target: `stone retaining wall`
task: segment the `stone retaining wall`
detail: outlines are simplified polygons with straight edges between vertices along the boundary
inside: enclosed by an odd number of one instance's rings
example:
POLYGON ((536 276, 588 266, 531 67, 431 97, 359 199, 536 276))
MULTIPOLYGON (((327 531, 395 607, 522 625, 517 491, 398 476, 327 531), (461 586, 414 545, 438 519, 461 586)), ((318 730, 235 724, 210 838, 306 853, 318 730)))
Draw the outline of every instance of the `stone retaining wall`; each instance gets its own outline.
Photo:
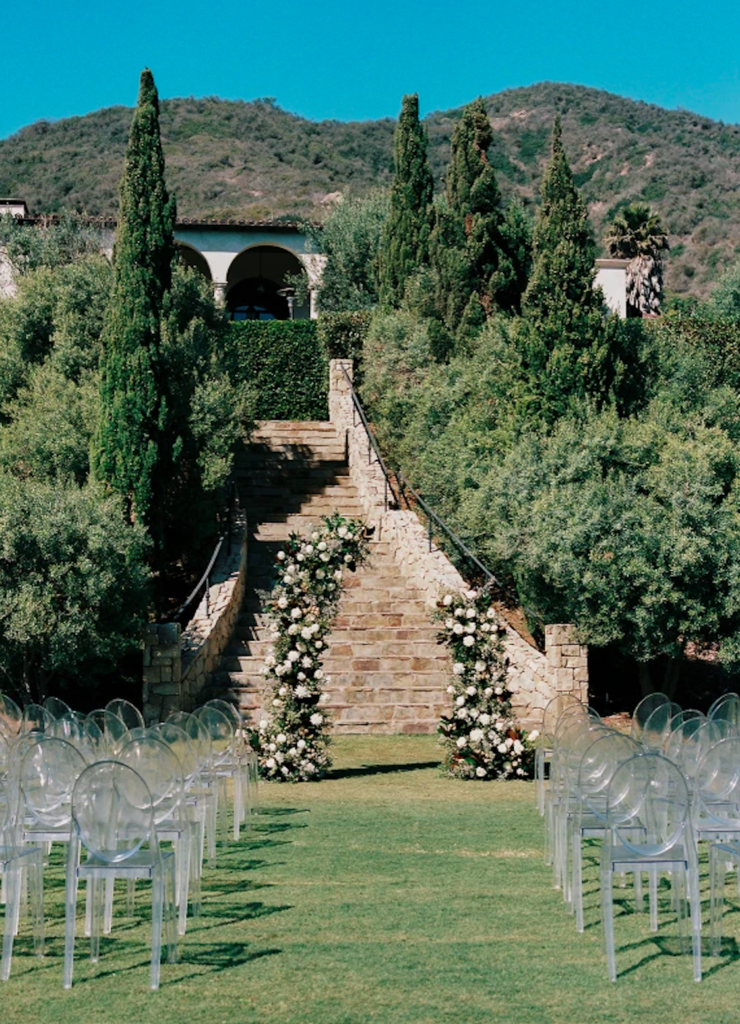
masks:
POLYGON ((148 723, 165 720, 172 710, 190 710, 198 705, 209 685, 211 673, 217 669, 222 655, 228 644, 239 614, 245 587, 247 560, 247 538, 246 521, 243 515, 238 517, 232 535, 232 553, 221 552, 212 572, 207 605, 205 594, 187 628, 181 632, 179 624, 172 623, 147 626, 144 642, 143 705, 145 719, 148 723))
MULTIPOLYGON (((366 433, 352 405, 351 392, 342 368, 352 377, 352 362, 348 360, 332 360, 330 364, 330 417, 338 432, 346 437, 351 478, 358 491, 367 519, 376 524, 379 536, 391 543, 399 568, 399 575, 423 594, 431 612, 442 594, 467 588, 460 574, 441 550, 433 545, 430 552, 427 532, 414 512, 406 510, 385 510, 386 485, 383 473, 373 451, 369 453, 366 433)), ((539 726, 545 705, 559 692, 572 692, 586 702, 588 691, 587 648, 573 640, 573 627, 565 624, 545 626, 545 650, 544 654, 507 624, 505 646, 509 664, 509 683, 513 696, 513 706, 519 720, 527 727, 539 726)))

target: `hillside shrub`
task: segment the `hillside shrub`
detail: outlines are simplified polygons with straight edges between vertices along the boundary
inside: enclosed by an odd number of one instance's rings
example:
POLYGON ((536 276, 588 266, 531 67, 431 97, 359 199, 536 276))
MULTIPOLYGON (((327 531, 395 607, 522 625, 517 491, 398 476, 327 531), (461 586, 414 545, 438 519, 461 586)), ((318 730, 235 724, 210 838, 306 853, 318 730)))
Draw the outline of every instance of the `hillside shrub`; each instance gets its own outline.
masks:
POLYGON ((362 355, 363 345, 369 329, 373 314, 367 309, 351 312, 334 312, 322 313, 317 322, 318 337, 330 359, 338 358, 360 360, 362 355))
POLYGON ((256 392, 254 415, 258 419, 307 420, 328 420, 328 361, 325 349, 319 340, 316 321, 243 321, 230 324, 230 335, 227 339, 228 355, 227 359, 233 380, 250 384, 256 392))

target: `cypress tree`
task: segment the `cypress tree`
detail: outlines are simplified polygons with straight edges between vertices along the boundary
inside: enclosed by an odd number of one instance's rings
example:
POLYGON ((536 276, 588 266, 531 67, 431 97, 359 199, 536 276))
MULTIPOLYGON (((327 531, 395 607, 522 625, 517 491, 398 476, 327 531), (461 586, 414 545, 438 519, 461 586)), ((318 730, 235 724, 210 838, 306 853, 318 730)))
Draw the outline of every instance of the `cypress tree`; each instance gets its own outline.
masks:
POLYGON ((618 354, 618 326, 615 318, 606 316, 601 290, 594 288, 595 266, 595 247, 586 207, 577 189, 563 148, 561 125, 558 117, 553 127, 552 155, 541 184, 541 203, 533 233, 533 271, 521 305, 523 320, 519 334, 524 364, 534 390, 539 392, 541 410, 546 420, 551 420, 565 412, 574 401, 587 397, 600 404, 609 396, 622 371, 618 354))
POLYGON ((141 75, 138 103, 131 127, 120 191, 120 202, 113 259, 114 283, 102 340, 100 422, 94 453, 95 475, 126 501, 130 517, 149 525, 158 549, 162 546, 157 514, 167 416, 167 407, 160 354, 162 309, 171 283, 174 245, 175 201, 168 196, 164 176, 164 158, 160 139, 158 94, 151 73, 147 68, 141 75))
POLYGON ((384 226, 378 262, 379 297, 382 304, 398 307, 403 300, 407 280, 419 267, 428 263, 429 253, 430 212, 433 196, 433 181, 427 157, 428 140, 426 130, 419 120, 418 94, 404 96, 400 116, 394 139, 394 181, 392 186, 389 215, 384 226))
POLYGON ((446 179, 446 208, 438 213, 431 243, 435 304, 438 314, 450 330, 459 334, 480 326, 488 315, 496 309, 516 311, 519 307, 524 269, 518 265, 522 252, 527 255, 529 247, 523 220, 517 217, 505 218, 495 172, 488 159, 488 151, 492 142, 492 130, 482 99, 467 106, 452 136, 451 157, 446 179))

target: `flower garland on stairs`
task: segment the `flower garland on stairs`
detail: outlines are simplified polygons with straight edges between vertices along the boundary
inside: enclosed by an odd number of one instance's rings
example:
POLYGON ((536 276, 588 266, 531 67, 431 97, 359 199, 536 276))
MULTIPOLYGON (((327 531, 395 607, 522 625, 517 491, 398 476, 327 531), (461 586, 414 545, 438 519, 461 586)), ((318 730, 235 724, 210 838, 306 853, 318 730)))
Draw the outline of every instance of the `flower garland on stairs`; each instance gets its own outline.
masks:
POLYGON ((531 744, 537 733, 526 734, 516 723, 511 708, 511 694, 507 685, 507 662, 503 642, 505 631, 488 592, 471 590, 459 594, 447 594, 438 604, 438 619, 443 623, 437 642, 449 646, 453 659, 453 682, 446 688, 453 705, 450 714, 442 717, 439 729, 445 749, 444 768, 452 776, 466 779, 527 778, 533 775, 534 752, 531 744))
POLYGON ((282 781, 306 781, 320 779, 332 763, 328 750, 331 716, 322 705, 329 699, 322 687, 329 681, 324 675, 321 664, 342 591, 344 571, 353 571, 366 560, 371 532, 362 521, 336 515, 325 517, 306 540, 293 533, 277 556, 277 579, 268 608, 273 627, 274 645, 266 657, 265 672, 270 692, 264 706, 271 714, 260 719, 256 740, 260 771, 264 778, 282 781))

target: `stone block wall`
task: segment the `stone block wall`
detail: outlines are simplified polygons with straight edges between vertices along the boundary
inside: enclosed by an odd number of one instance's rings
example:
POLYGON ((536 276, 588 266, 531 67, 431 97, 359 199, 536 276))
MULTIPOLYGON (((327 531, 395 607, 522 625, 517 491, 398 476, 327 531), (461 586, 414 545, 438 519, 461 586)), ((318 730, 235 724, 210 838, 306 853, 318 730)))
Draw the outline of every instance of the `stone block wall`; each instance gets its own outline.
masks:
MULTIPOLYGON (((373 453, 369 456, 365 430, 353 408, 350 390, 340 364, 352 375, 352 362, 347 360, 332 360, 330 366, 330 417, 339 433, 346 437, 351 478, 357 488, 367 519, 376 525, 379 538, 390 542, 399 566, 399 576, 423 594, 431 612, 442 594, 468 588, 459 572, 440 549, 433 544, 430 552, 427 532, 414 512, 407 510, 385 510, 386 485, 382 471, 373 453)), ((546 625, 544 655, 507 623, 504 644, 509 663, 509 685, 513 695, 512 704, 518 718, 526 728, 540 727, 543 708, 558 692, 573 692, 586 702, 588 691, 587 648, 574 641, 572 625, 546 625)))
POLYGON ((172 710, 190 710, 198 705, 208 688, 211 675, 218 667, 236 623, 245 589, 247 558, 247 533, 245 520, 242 515, 237 520, 232 536, 232 549, 230 554, 225 550, 220 554, 211 576, 207 603, 205 594, 187 627, 182 633, 178 624, 151 625, 147 627, 144 643, 144 673, 143 704, 145 720, 149 723, 166 719, 172 710))

